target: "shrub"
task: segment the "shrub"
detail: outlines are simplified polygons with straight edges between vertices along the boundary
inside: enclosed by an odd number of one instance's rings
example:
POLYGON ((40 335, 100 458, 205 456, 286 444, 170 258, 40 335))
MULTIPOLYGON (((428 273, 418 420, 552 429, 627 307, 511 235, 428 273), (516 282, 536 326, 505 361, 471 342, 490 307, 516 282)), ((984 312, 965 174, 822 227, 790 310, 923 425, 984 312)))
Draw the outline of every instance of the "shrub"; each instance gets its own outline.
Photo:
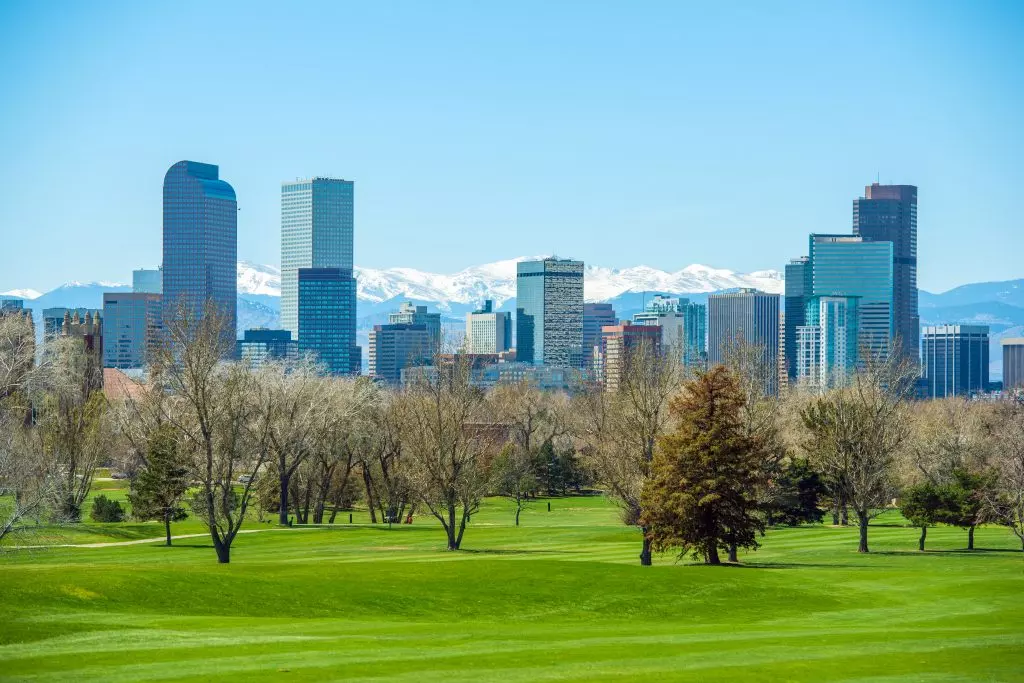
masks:
POLYGON ((90 516, 95 522, 122 522, 125 517, 125 512, 120 502, 108 499, 105 495, 95 497, 90 516))

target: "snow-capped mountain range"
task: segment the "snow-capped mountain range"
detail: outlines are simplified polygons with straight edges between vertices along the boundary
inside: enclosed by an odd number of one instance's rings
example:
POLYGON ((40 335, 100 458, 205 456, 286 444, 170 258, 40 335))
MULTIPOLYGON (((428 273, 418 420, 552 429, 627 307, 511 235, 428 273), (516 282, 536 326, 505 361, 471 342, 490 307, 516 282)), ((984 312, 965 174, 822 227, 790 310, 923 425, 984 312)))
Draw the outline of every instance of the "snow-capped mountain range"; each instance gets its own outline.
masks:
MULTIPOLYGON (((516 295, 516 263, 534 257, 521 257, 467 268, 453 274, 441 274, 400 267, 384 269, 356 267, 357 295, 360 300, 375 304, 398 298, 404 298, 435 303, 440 310, 450 310, 453 304, 474 305, 491 298, 498 307, 516 295)), ((672 273, 645 266, 617 269, 600 266, 587 266, 584 275, 584 294, 587 301, 607 301, 628 292, 660 292, 676 294, 705 293, 743 287, 751 287, 774 293, 783 293, 783 275, 773 269, 746 274, 694 264, 672 273)), ((243 261, 238 263, 238 280, 239 294, 280 296, 280 268, 243 261)))

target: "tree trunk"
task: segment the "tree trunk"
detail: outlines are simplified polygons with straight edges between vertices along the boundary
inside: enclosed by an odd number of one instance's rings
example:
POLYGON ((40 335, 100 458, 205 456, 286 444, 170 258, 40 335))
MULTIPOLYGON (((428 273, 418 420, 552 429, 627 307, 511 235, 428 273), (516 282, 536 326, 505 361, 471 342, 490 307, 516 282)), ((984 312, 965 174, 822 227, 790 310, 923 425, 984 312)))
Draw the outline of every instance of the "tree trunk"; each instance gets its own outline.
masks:
POLYGON ((738 563, 737 546, 735 542, 730 542, 728 550, 728 562, 733 563, 738 563))
POLYGON ((230 562, 230 545, 226 544, 215 534, 212 535, 214 545, 217 555, 218 563, 227 564, 230 562))
POLYGON ((280 477, 279 523, 279 525, 288 526, 289 505, 288 507, 290 478, 288 474, 281 472, 280 477))
POLYGON ((329 524, 333 525, 335 522, 336 516, 338 512, 338 506, 334 504, 331 515, 329 519, 329 524))
POLYGON ((170 509, 165 509, 163 517, 164 517, 165 530, 166 534, 166 546, 170 547, 172 543, 170 521, 170 509))
POLYGON ((837 501, 832 508, 832 526, 839 526, 839 507, 837 501))
POLYGON ((927 527, 922 525, 921 530, 921 535, 919 541, 919 551, 925 551, 925 546, 927 531, 927 527))
POLYGON ((447 530, 446 528, 448 539, 448 550, 453 551, 458 550, 458 543, 456 539, 455 524, 456 509, 454 505, 450 505, 448 508, 448 517, 447 530))
POLYGON ((376 507, 377 504, 373 496, 373 485, 368 471, 366 467, 362 467, 364 483, 367 496, 367 502, 372 524, 377 524, 376 507))
POLYGON ((640 562, 641 566, 652 566, 652 552, 651 541, 648 536, 648 527, 642 527, 641 529, 643 536, 643 541, 642 550, 640 556, 640 562))
POLYGON ((515 515, 515 526, 518 527, 520 522, 520 518, 521 506, 517 507, 515 515))
POLYGON ((705 560, 705 564, 712 565, 720 565, 721 563, 718 552, 718 548, 716 544, 712 544, 707 551, 705 560))
POLYGON ((975 525, 970 525, 968 532, 968 543, 967 550, 974 550, 974 541, 975 525))
POLYGON ((868 542, 868 522, 869 520, 867 512, 857 511, 859 530, 859 542, 858 553, 869 553, 868 542))
POLYGON ((848 509, 844 501, 844 503, 841 508, 840 522, 842 526, 848 526, 849 521, 848 509))

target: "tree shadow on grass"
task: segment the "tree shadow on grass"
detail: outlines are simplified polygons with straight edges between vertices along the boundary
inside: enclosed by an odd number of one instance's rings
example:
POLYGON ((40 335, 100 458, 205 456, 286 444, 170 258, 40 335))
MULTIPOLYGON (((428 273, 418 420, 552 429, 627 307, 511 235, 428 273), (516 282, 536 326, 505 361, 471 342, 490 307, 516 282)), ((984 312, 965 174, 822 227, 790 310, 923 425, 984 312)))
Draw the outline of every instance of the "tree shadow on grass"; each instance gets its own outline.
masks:
POLYGON ((974 556, 982 557, 991 553, 1016 553, 1020 554, 1022 551, 1018 549, 1004 548, 977 548, 973 550, 961 549, 926 549, 925 551, 913 550, 896 550, 872 551, 867 555, 900 556, 922 557, 947 555, 974 556))
MULTIPOLYGON (((792 569, 815 568, 861 568, 865 566, 858 564, 834 563, 810 563, 788 562, 746 562, 737 564, 725 563, 719 566, 741 569, 792 569)), ((704 566, 703 563, 694 563, 695 566, 704 566)))
POLYGON ((555 555, 566 554, 566 551, 552 550, 539 550, 517 549, 460 549, 458 552, 463 553, 485 555, 555 555))

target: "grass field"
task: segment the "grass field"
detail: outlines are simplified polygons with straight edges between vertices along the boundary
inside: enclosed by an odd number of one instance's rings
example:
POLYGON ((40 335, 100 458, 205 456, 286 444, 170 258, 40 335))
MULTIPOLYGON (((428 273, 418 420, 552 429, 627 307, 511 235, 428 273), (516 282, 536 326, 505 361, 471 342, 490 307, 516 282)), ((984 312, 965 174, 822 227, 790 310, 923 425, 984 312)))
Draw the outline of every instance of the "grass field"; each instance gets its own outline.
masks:
MULTIPOLYGON (((238 537, 230 566, 218 565, 207 538, 186 539, 169 549, 155 543, 114 547, 0 551, 0 680, 408 680, 413 681, 670 680, 1024 681, 1024 557, 1010 532, 993 526, 978 530, 976 553, 961 552, 966 533, 942 527, 929 532, 930 553, 916 552, 917 530, 904 527, 895 512, 881 517, 871 529, 872 555, 856 554, 856 529, 817 526, 770 530, 760 551, 743 556, 744 567, 704 567, 661 556, 652 569, 637 566, 638 534, 619 525, 615 510, 601 498, 553 499, 550 514, 543 502, 523 514, 523 527, 515 529, 506 503, 492 500, 471 522, 462 553, 443 552, 443 533, 426 519, 391 530, 358 523, 322 529, 273 529, 238 537)), ((26 537, 41 542, 88 543, 160 536, 157 524, 87 525, 26 537)), ((175 525, 175 534, 200 531, 194 521, 175 525)))

